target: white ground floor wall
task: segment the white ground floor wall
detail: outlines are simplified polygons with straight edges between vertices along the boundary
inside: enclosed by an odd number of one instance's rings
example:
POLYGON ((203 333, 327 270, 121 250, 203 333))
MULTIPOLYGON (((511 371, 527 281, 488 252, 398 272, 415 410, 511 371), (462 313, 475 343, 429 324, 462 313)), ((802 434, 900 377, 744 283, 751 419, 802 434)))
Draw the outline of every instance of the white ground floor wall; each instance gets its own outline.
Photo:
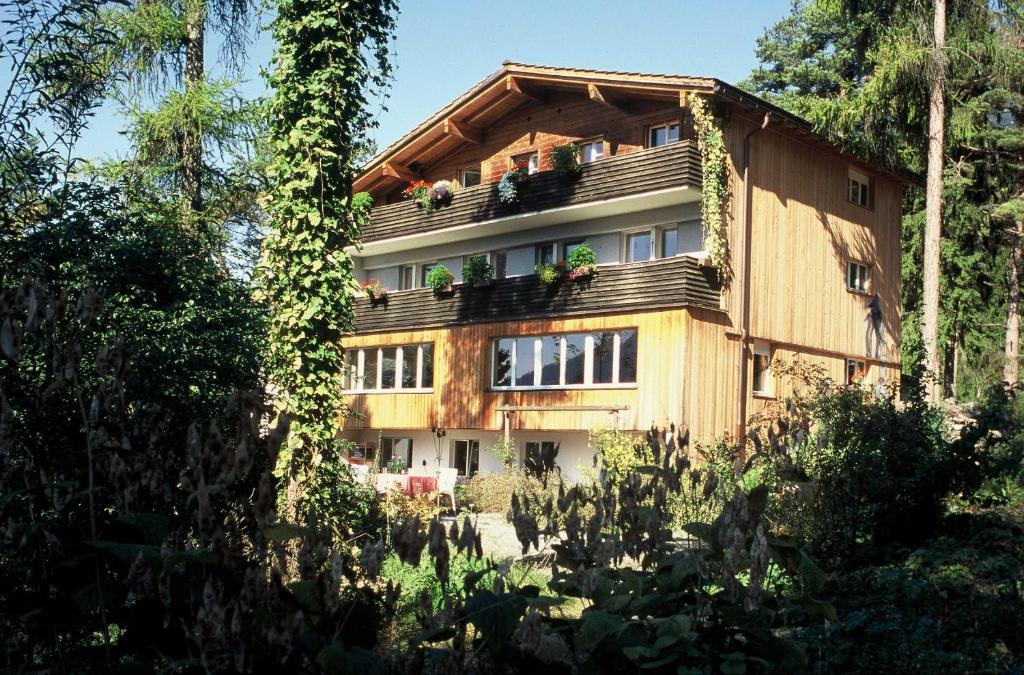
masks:
MULTIPOLYGON (((499 458, 493 449, 496 442, 503 438, 502 432, 476 429, 468 430, 445 430, 443 438, 437 440, 430 430, 353 429, 343 432, 342 438, 376 448, 380 439, 408 439, 412 446, 412 466, 433 468, 456 466, 457 447, 467 447, 459 441, 474 441, 479 445, 479 472, 500 472, 504 469, 499 458)), ((516 449, 518 467, 523 465, 527 444, 553 442, 559 444, 555 462, 566 482, 576 482, 582 477, 586 477, 593 468, 594 451, 588 446, 588 433, 584 431, 542 431, 516 430, 512 436, 516 449)), ((405 440, 397 444, 405 450, 405 440)))

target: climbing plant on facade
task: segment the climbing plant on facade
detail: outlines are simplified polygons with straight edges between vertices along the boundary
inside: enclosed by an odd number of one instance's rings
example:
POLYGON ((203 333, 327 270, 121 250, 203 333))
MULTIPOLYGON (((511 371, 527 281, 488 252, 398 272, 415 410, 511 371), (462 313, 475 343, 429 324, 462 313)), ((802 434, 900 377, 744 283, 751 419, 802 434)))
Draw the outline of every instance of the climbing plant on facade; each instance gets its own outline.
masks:
POLYGON ((367 131, 375 123, 367 105, 368 97, 383 90, 391 75, 387 49, 394 33, 396 6, 392 0, 279 0, 272 28, 277 47, 268 81, 273 93, 270 102, 269 139, 273 154, 270 170, 272 186, 264 202, 271 228, 263 243, 258 270, 259 292, 271 305, 270 351, 271 355, 270 377, 275 389, 277 409, 291 420, 290 437, 279 454, 275 474, 300 485, 334 439, 343 410, 339 376, 342 366, 341 337, 353 329, 352 295, 357 291, 351 258, 343 249, 357 241, 368 214, 358 198, 353 205, 351 177, 367 131))
POLYGON ((691 106, 702 167, 702 202, 701 207, 705 244, 713 264, 722 280, 727 281, 730 275, 728 239, 722 212, 727 201, 728 173, 726 162, 727 152, 720 122, 709 108, 708 101, 698 94, 691 99, 691 106))

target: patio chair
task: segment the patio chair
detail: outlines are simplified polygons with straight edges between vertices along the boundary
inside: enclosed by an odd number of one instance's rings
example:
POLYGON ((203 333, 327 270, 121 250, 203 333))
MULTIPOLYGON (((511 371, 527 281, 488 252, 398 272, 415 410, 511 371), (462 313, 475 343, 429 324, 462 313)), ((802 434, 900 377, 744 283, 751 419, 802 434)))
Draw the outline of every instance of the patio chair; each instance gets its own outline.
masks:
POLYGON ((455 486, 457 481, 458 471, 456 468, 439 468, 437 471, 437 486, 438 494, 437 501, 439 505, 442 494, 450 497, 452 506, 453 513, 457 516, 457 510, 455 496, 455 486))

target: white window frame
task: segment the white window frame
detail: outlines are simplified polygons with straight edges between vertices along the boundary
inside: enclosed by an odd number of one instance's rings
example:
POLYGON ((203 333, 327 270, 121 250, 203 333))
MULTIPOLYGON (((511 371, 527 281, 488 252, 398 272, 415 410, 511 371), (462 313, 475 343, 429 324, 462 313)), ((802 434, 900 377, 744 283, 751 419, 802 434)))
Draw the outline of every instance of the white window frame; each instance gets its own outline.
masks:
POLYGON ((846 289, 853 293, 864 295, 869 294, 870 274, 870 269, 868 265, 854 260, 848 260, 846 266, 846 276, 845 281, 846 289), (856 273, 857 285, 851 285, 851 281, 854 277, 856 273))
POLYGON ((772 356, 772 347, 769 343, 759 342, 755 342, 753 346, 753 353, 755 357, 751 359, 752 370, 751 385, 751 389, 754 396, 763 397, 774 397, 774 379, 771 368, 772 356), (757 363, 758 356, 767 358, 768 364, 768 368, 764 376, 763 387, 761 390, 754 387, 757 363))
POLYGON ((872 184, 869 176, 852 168, 848 170, 847 193, 848 201, 853 204, 865 208, 871 208, 872 202, 872 184))
POLYGON ((476 168, 468 167, 458 170, 458 183, 461 188, 467 188, 464 178, 467 173, 474 173, 478 175, 479 179, 475 186, 467 186, 472 187, 482 185, 482 180, 483 176, 482 167, 478 165, 476 168))
POLYGON ((605 147, 606 141, 602 138, 595 138, 584 141, 578 143, 579 153, 579 160, 581 164, 595 163, 605 158, 605 147), (586 150, 587 146, 594 147, 598 145, 600 145, 600 152, 592 159, 588 161, 586 158, 586 150))
POLYGON ((637 387, 637 382, 620 382, 620 372, 621 340, 623 332, 632 331, 639 335, 638 327, 618 327, 620 328, 597 329, 586 332, 574 332, 519 336, 499 336, 491 338, 490 355, 490 390, 499 391, 570 390, 577 389, 633 389, 637 387), (594 344, 593 333, 614 333, 612 371, 614 375, 611 383, 597 383, 593 382, 594 362, 594 344), (567 336, 585 335, 584 362, 584 382, 580 384, 566 384, 567 350, 567 336), (543 353, 542 343, 544 339, 549 339, 554 337, 560 338, 559 351, 559 385, 542 385, 543 353), (519 360, 518 343, 519 339, 533 339, 533 353, 529 356, 533 361, 533 385, 516 385, 516 366, 519 360), (500 340, 512 340, 509 385, 498 385, 494 383, 497 373, 497 345, 500 340))
POLYGON ((682 127, 681 120, 668 120, 663 122, 649 125, 646 130, 645 147, 650 148, 662 147, 665 145, 670 145, 679 142, 682 138, 682 127), (661 145, 654 145, 651 143, 652 139, 652 132, 660 128, 665 128, 666 142, 661 145), (669 131, 672 126, 678 127, 677 135, 675 140, 670 140, 669 131))
POLYGON ((398 286, 398 291, 412 290, 416 288, 417 275, 416 264, 404 264, 398 266, 398 275, 399 279, 398 286), (409 284, 403 289, 403 279, 405 275, 405 272, 408 272, 409 278, 409 284))
MULTIPOLYGON (((347 351, 356 353, 348 381, 351 388, 343 390, 353 394, 423 393, 433 392, 433 384, 428 387, 423 386, 424 358, 424 347, 435 343, 416 343, 412 344, 381 345, 373 347, 354 347, 347 351), (395 369, 395 384, 393 388, 382 389, 383 373, 383 352, 385 348, 396 348, 395 369), (402 374, 407 351, 415 348, 416 359, 415 386, 410 388, 402 386, 402 374), (366 361, 372 358, 377 365, 375 382, 370 386, 363 380, 366 361), (353 382, 356 386, 352 387, 353 382)), ((434 374, 436 379, 436 368, 434 374)))
POLYGON ((407 471, 412 466, 414 445, 412 437, 388 437, 381 437, 380 445, 376 451, 380 459, 380 466, 382 470, 386 469, 386 464, 387 460, 385 460, 383 446, 385 441, 390 442, 390 452, 393 457, 394 453, 394 445, 396 441, 408 441, 408 457, 403 457, 402 459, 407 471))
POLYGON ((656 259, 656 253, 658 230, 657 226, 646 227, 628 230, 622 233, 622 251, 621 262, 628 264, 648 262, 656 259), (630 251, 630 238, 634 236, 646 234, 650 237, 650 247, 649 256, 646 260, 634 261, 629 259, 630 251))
POLYGON ((551 264, 555 264, 560 260, 559 255, 559 243, 556 241, 545 241, 534 244, 535 261, 535 265, 542 264, 541 248, 550 246, 552 251, 551 264))
POLYGON ((527 175, 532 175, 539 172, 539 151, 532 151, 515 155, 510 158, 510 168, 514 168, 519 160, 526 160, 528 164, 527 175))

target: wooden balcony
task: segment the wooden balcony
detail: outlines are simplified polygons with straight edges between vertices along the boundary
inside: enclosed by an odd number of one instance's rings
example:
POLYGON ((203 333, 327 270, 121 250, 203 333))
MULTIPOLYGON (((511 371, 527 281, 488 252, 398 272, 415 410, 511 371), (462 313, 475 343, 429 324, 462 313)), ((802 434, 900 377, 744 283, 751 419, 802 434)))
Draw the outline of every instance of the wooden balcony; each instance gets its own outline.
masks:
POLYGON ((619 264, 599 268, 599 273, 585 284, 564 280, 556 289, 542 286, 535 275, 498 280, 488 287, 478 288, 457 284, 450 295, 437 297, 431 289, 418 289, 391 293, 388 303, 372 305, 366 298, 358 298, 355 303, 356 331, 360 334, 504 321, 634 312, 685 307, 720 308, 720 289, 715 270, 701 265, 693 257, 681 256, 639 263, 619 264))
POLYGON ((603 159, 583 166, 582 175, 576 180, 564 179, 552 171, 540 172, 529 177, 519 202, 512 205, 503 204, 498 198, 496 183, 458 190, 451 205, 427 214, 410 201, 375 207, 371 213, 371 221, 361 235, 364 244, 527 214, 657 192, 675 188, 691 187, 699 191, 701 184, 701 168, 699 152, 694 141, 684 141, 674 144, 603 159))

